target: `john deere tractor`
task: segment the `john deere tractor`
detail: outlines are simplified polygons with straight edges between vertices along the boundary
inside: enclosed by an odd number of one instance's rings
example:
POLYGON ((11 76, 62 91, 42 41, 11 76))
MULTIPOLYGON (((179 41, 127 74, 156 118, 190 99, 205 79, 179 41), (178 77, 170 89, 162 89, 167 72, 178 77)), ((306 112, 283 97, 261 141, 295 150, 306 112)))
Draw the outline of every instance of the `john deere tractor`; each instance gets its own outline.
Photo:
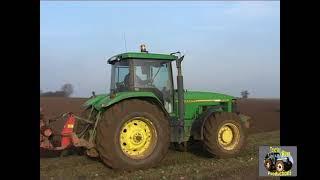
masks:
POLYGON ((281 172, 290 170, 291 169, 293 164, 292 163, 290 160, 290 158, 286 156, 281 156, 281 154, 277 152, 273 152, 266 154, 266 155, 264 159, 264 165, 267 170, 271 172, 278 171, 276 172, 281 172))
POLYGON ((78 138, 92 144, 87 150, 87 155, 98 157, 107 165, 116 169, 127 169, 127 170, 148 168, 156 165, 164 158, 168 151, 170 143, 185 147, 190 139, 201 141, 208 152, 216 157, 228 157, 237 155, 243 149, 246 139, 249 126, 249 117, 243 115, 236 111, 236 98, 228 95, 210 92, 188 91, 184 89, 181 64, 185 56, 178 52, 167 54, 157 54, 147 52, 145 46, 141 46, 141 52, 129 52, 116 55, 107 60, 112 67, 111 74, 111 86, 109 94, 93 95, 84 105, 86 110, 80 121, 75 124, 75 130, 78 138), (176 63, 177 73, 177 87, 174 87, 172 68, 174 62, 176 63))

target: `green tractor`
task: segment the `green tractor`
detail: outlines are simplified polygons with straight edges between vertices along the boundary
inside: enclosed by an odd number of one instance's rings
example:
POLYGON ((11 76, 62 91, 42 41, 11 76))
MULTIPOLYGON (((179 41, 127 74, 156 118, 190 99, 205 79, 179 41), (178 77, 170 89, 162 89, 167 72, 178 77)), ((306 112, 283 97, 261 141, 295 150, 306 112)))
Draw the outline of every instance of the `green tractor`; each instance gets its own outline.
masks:
POLYGON ((141 46, 141 52, 128 52, 111 57, 107 62, 112 66, 111 77, 111 89, 109 94, 93 95, 84 105, 86 110, 80 121, 76 122, 75 129, 77 137, 92 145, 87 150, 87 155, 100 158, 107 165, 115 169, 124 169, 128 170, 149 168, 157 165, 164 158, 168 151, 170 143, 186 148, 187 142, 192 139, 202 141, 205 149, 211 154, 217 157, 228 157, 236 155, 243 149, 246 141, 250 118, 236 111, 236 98, 228 95, 210 92, 188 91, 184 89, 181 68, 181 63, 184 58, 179 52, 168 54, 156 54, 147 52, 145 46, 141 46), (177 71, 177 88, 174 87, 172 71, 172 64, 175 60, 177 71))

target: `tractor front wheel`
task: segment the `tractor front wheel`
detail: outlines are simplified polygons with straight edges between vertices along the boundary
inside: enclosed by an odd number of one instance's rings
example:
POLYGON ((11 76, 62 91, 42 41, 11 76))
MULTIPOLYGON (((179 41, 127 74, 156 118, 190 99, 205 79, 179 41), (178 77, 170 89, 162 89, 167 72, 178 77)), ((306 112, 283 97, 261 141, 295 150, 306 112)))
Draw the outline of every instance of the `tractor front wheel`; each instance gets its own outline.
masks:
POLYGON ((277 161, 276 164, 276 170, 277 172, 281 172, 285 170, 285 166, 283 162, 284 161, 277 161))
POLYGON ((167 154, 170 143, 169 122, 163 111, 154 103, 137 99, 128 99, 120 102, 107 109, 100 121, 97 128, 96 146, 102 160, 105 164, 115 169, 120 169, 129 170, 149 168, 157 165, 165 156, 167 154))
POLYGON ((235 155, 239 153, 242 149, 244 147, 247 136, 246 129, 240 119, 235 113, 222 112, 213 114, 205 121, 203 133, 204 139, 203 141, 206 149, 209 153, 217 157, 230 157, 235 155))

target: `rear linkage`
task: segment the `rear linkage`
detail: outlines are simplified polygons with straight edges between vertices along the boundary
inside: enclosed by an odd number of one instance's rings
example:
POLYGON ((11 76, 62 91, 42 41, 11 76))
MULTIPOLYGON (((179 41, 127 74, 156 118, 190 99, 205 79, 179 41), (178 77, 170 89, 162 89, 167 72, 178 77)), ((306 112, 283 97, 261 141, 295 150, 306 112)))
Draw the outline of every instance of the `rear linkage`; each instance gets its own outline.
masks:
POLYGON ((75 132, 74 133, 74 128, 76 121, 80 120, 90 125, 94 124, 94 130, 96 129, 97 123, 100 118, 100 113, 98 114, 96 122, 93 122, 82 118, 77 116, 70 112, 65 113, 55 118, 51 119, 49 119, 49 122, 46 122, 42 113, 42 109, 40 107, 40 148, 47 150, 51 150, 55 151, 64 150, 69 148, 73 146, 76 147, 83 147, 88 150, 86 151, 89 156, 93 157, 97 157, 99 155, 98 154, 95 149, 95 145, 93 142, 93 138, 95 134, 95 131, 92 132, 88 141, 83 138, 79 138, 75 132), (64 120, 64 126, 60 134, 53 134, 52 130, 49 126, 51 122, 57 121, 58 120, 64 120), (61 136, 61 140, 60 145, 61 146, 55 147, 49 139, 53 136, 61 136))

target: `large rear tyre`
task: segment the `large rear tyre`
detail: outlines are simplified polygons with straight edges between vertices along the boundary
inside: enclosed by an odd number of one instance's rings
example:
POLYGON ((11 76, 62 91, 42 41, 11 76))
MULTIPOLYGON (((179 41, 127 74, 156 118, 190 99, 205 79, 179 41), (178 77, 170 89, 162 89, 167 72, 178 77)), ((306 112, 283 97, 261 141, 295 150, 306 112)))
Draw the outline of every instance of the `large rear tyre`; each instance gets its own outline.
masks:
POLYGON ((169 125, 169 121, 162 110, 157 105, 147 101, 135 99, 128 100, 125 100, 118 103, 107 109, 100 121, 97 128, 96 146, 102 160, 105 164, 115 169, 131 170, 148 168, 156 166, 165 156, 167 154, 170 142, 169 125))
POLYGON ((272 171, 273 169, 273 165, 271 160, 267 159, 266 161, 265 159, 264 165, 267 170, 268 171, 272 171))
POLYGON ((247 134, 246 129, 238 116, 234 113, 223 112, 221 113, 217 113, 213 114, 205 121, 204 128, 204 138, 203 142, 206 150, 212 155, 222 158, 235 156, 242 150, 245 144, 247 138, 247 134))

